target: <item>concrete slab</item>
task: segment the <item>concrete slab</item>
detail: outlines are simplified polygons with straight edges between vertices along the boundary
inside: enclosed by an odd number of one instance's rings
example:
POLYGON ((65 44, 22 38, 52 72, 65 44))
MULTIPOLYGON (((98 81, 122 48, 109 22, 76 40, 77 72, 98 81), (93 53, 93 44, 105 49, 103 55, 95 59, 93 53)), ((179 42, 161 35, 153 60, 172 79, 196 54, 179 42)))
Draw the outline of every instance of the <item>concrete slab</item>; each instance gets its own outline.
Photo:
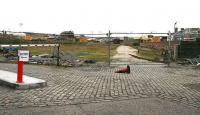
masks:
POLYGON ((31 77, 24 75, 23 76, 23 83, 19 83, 15 82, 17 81, 17 74, 12 72, 1 70, 0 71, 0 84, 8 86, 15 89, 29 89, 43 87, 47 85, 46 81, 41 79, 31 77))

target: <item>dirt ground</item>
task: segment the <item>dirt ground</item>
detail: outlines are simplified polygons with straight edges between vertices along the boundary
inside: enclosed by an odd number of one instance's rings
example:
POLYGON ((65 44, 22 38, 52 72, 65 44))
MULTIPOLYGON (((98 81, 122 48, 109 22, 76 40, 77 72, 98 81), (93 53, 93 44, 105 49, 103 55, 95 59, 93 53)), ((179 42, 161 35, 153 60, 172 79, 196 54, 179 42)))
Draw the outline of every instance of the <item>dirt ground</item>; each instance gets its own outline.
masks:
POLYGON ((123 62, 128 64, 129 62, 129 64, 140 63, 148 63, 149 61, 144 60, 135 58, 132 56, 130 55, 134 55, 137 56, 137 54, 138 50, 131 47, 130 46, 120 45, 121 46, 117 47, 117 54, 112 57, 112 62, 115 63, 123 63, 123 62))

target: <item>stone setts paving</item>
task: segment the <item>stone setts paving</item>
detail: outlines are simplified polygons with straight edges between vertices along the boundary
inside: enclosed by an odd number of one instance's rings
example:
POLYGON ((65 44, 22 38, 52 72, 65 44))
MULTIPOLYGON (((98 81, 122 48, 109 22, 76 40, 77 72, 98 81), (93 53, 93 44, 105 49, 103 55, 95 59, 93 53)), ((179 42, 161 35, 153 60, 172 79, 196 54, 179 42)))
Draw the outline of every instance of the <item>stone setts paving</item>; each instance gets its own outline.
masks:
MULTIPOLYGON (((200 70, 187 67, 175 67, 169 68, 162 64, 149 64, 143 65, 137 64, 139 65, 130 65, 131 69, 131 74, 120 74, 114 72, 118 69, 123 66, 114 66, 110 68, 106 67, 98 67, 94 66, 86 67, 75 67, 67 68, 51 66, 25 65, 24 68, 24 74, 29 76, 38 78, 43 79, 47 82, 48 86, 43 88, 34 89, 28 90, 14 90, 4 86, 0 86, 0 109, 11 108, 35 107, 52 106, 59 106, 71 104, 90 103, 94 103, 112 101, 134 99, 145 98, 149 98, 156 97, 165 100, 190 106, 197 108, 200 108, 200 90, 192 88, 187 84, 200 84, 200 70)), ((0 63, 0 70, 5 70, 9 71, 16 72, 17 68, 17 65, 11 64, 0 63)))

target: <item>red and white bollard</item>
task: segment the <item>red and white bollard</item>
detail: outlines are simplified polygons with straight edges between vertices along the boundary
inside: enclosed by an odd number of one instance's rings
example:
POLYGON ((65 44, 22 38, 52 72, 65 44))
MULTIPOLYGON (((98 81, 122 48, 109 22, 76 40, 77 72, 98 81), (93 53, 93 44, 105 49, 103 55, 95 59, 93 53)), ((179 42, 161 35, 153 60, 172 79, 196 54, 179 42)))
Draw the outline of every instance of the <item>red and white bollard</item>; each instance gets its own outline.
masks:
POLYGON ((17 79, 17 83, 23 83, 23 61, 19 61, 18 59, 18 68, 17 79))
POLYGON ((25 50, 18 50, 18 68, 17 79, 17 83, 23 83, 23 63, 24 61, 27 62, 29 61, 29 51, 25 50))

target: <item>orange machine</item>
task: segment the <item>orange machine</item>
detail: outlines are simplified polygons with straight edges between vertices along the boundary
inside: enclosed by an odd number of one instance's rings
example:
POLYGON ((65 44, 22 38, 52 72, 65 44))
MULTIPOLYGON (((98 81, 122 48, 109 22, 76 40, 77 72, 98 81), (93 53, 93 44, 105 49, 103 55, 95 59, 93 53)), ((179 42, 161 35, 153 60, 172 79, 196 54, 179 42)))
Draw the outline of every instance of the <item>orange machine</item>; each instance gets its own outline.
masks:
POLYGON ((82 43, 88 42, 88 39, 83 37, 78 40, 82 43))
POLYGON ((24 40, 31 41, 32 40, 32 36, 30 35, 26 35, 24 38, 24 40))
POLYGON ((154 36, 151 40, 152 43, 159 43, 160 41, 160 37, 158 36, 154 36))

